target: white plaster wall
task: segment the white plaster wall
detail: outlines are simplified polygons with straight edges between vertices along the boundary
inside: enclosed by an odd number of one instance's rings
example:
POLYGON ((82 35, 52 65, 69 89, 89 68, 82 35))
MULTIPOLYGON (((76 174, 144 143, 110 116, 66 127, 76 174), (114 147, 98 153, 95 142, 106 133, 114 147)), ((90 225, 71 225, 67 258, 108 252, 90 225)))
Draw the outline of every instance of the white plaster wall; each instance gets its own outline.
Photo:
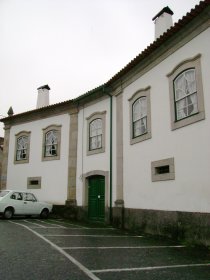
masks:
POLYGON ((124 193, 125 207, 130 208, 172 210, 200 212, 210 212, 210 151, 209 147, 210 139, 210 80, 209 76, 210 70, 210 53, 209 49, 210 29, 208 29, 162 62, 157 66, 127 87, 124 91, 123 101, 124 111, 124 193), (171 121, 170 116, 169 87, 168 79, 166 75, 178 64, 185 59, 193 57, 201 52, 202 76, 206 119, 201 121, 176 130, 172 132, 170 125, 171 121), (152 138, 147 140, 130 146, 130 134, 129 103, 128 99, 138 90, 146 87, 151 85, 151 108, 152 138), (174 157, 175 163, 175 180, 169 181, 151 182, 151 162, 158 160, 164 159, 174 157))
POLYGON ((77 160, 77 176, 76 180, 77 192, 76 194, 77 198, 77 203, 80 207, 82 204, 84 192, 83 191, 83 181, 82 176, 88 172, 96 170, 105 171, 109 171, 109 165, 110 165, 109 161, 110 149, 109 145, 110 133, 110 100, 108 96, 107 98, 95 103, 80 109, 78 117, 78 137, 77 160), (103 112, 106 111, 105 118, 105 152, 91 155, 87 155, 87 136, 88 138, 87 131, 87 118, 94 113, 99 112, 103 112))
POLYGON ((13 126, 10 133, 10 145, 8 162, 8 166, 7 189, 16 189, 27 190, 27 177, 41 177, 41 189, 31 190, 39 199, 57 204, 65 204, 67 197, 68 164, 69 136, 69 128, 70 116, 67 114, 57 116, 26 123, 24 124, 13 126), (54 124, 57 125, 61 125, 61 141, 60 160, 42 161, 42 141, 43 133, 42 129, 54 124), (30 142, 30 154, 29 163, 21 164, 14 164, 15 142, 15 135, 24 130, 31 131, 30 142))

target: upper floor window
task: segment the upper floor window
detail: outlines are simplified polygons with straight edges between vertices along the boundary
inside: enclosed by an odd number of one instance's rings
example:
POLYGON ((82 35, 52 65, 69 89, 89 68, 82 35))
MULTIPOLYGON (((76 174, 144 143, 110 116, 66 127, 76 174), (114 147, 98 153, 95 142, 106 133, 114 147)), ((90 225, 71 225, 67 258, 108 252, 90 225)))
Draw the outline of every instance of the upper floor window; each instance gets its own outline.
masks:
POLYGON ((131 122, 130 129, 130 143, 133 144, 151 138, 151 119, 150 98, 150 87, 146 87, 148 88, 142 89, 133 94, 133 96, 129 99, 130 105, 130 118, 131 122))
POLYGON ((89 126, 89 131, 90 129, 89 135, 90 139, 89 140, 89 149, 90 151, 93 150, 102 148, 102 119, 96 119, 92 121, 89 126))
POLYGON ((30 139, 30 132, 24 131, 22 131, 16 135, 16 139, 15 154, 15 158, 14 162, 17 163, 28 163, 29 161, 29 157, 30 139))
POLYGON ((47 160, 61 159, 60 158, 60 151, 61 133, 61 126, 55 125, 53 125, 43 129, 43 143, 42 160, 46 161, 47 160))
POLYGON ((174 81, 175 106, 176 114, 176 120, 180 120, 184 118, 188 117, 198 112, 198 108, 197 91, 196 82, 195 75, 196 77, 195 69, 188 69, 180 74, 174 81))
POLYGON ((107 112, 103 111, 105 112, 98 112, 94 113, 90 116, 87 119, 87 130, 88 134, 87 143, 87 155, 90 155, 103 152, 105 151, 105 113, 107 112))
POLYGON ((201 62, 201 55, 199 54, 192 58, 186 60, 180 63, 167 75, 169 79, 170 106, 171 110, 171 126, 172 130, 188 125, 201 120, 205 118, 204 104, 203 89, 202 85, 201 62))
POLYGON ((147 132, 147 98, 144 96, 135 101, 133 104, 133 138, 137 137, 147 132))

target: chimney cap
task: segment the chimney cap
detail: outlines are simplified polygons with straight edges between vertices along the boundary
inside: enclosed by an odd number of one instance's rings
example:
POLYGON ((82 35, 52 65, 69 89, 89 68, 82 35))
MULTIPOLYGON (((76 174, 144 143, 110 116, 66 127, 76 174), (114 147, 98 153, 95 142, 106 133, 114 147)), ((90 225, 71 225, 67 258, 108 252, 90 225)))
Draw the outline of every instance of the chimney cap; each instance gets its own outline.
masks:
POLYGON ((171 15, 173 15, 174 14, 172 10, 167 6, 165 7, 154 17, 153 18, 152 20, 154 21, 156 18, 160 17, 163 13, 167 13, 171 15))
POLYGON ((37 89, 37 90, 41 89, 45 89, 50 90, 50 87, 47 85, 43 85, 45 86, 42 86, 38 88, 37 89))

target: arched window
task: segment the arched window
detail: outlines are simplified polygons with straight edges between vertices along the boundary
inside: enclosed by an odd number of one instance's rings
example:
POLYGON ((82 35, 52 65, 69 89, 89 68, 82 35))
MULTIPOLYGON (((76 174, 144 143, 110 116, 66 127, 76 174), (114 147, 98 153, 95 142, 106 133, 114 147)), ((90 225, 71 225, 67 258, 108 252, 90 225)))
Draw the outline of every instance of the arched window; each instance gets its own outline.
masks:
POLYGON ((98 118, 90 122, 89 127, 89 151, 102 148, 102 119, 98 118))
POLYGON ((174 81, 174 85, 175 105, 175 109, 176 119, 177 121, 190 116, 197 113, 198 112, 198 108, 197 89, 196 84, 195 69, 187 69, 187 70, 183 72, 176 77, 174 81))
POLYGON ((138 98, 133 104, 132 116, 133 128, 133 138, 140 136, 147 132, 147 99, 144 95, 143 97, 138 98))
POLYGON ((45 135, 45 157, 57 156, 58 142, 58 137, 57 133, 58 134, 56 130, 52 130, 48 132, 45 135))
POLYGON ((18 161, 25 160, 27 159, 28 141, 28 136, 22 136, 17 139, 17 143, 16 160, 18 161))

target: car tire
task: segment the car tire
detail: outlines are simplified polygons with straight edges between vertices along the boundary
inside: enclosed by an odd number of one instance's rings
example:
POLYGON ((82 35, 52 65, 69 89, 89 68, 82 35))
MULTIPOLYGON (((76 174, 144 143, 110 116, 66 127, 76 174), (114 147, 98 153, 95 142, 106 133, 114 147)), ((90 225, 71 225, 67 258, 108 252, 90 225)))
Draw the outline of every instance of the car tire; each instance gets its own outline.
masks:
POLYGON ((11 219, 13 216, 14 212, 13 208, 9 207, 10 208, 6 208, 4 212, 3 217, 6 219, 11 219))
POLYGON ((46 209, 43 209, 40 215, 40 218, 44 219, 48 218, 49 214, 49 210, 45 208, 46 209))

